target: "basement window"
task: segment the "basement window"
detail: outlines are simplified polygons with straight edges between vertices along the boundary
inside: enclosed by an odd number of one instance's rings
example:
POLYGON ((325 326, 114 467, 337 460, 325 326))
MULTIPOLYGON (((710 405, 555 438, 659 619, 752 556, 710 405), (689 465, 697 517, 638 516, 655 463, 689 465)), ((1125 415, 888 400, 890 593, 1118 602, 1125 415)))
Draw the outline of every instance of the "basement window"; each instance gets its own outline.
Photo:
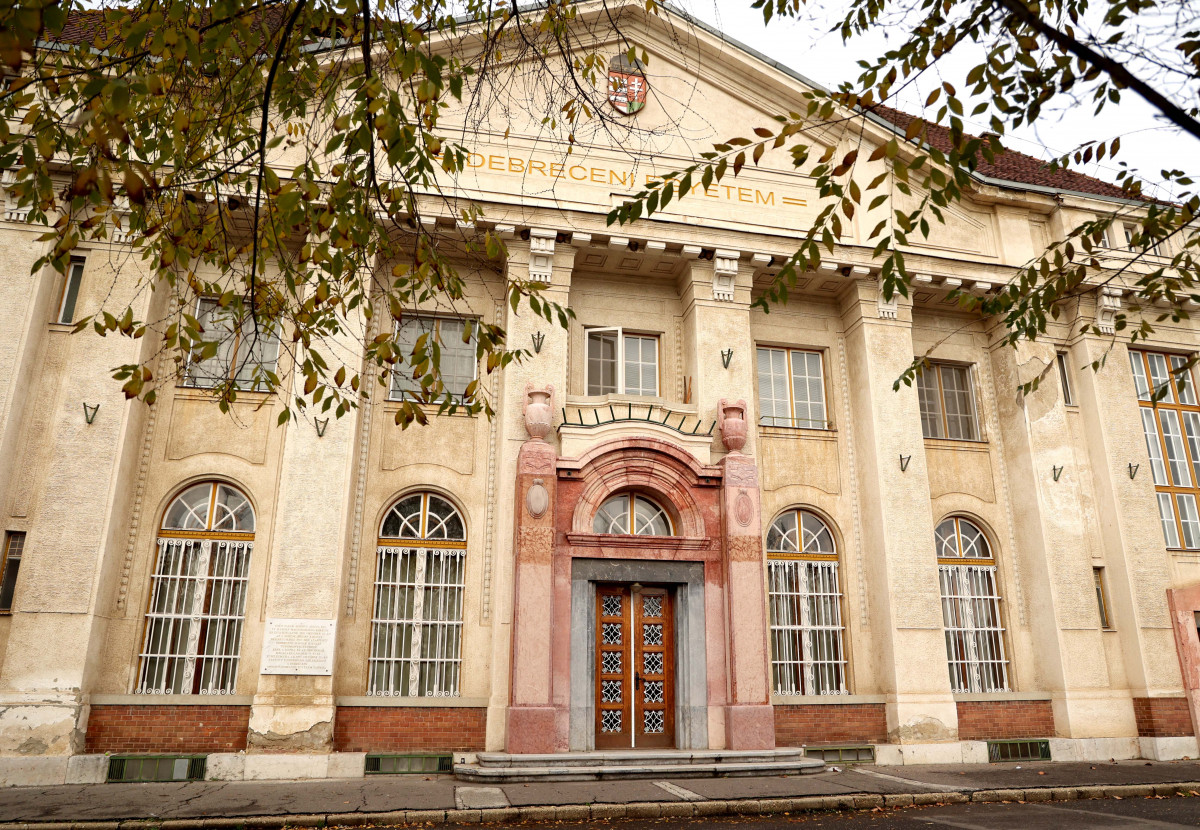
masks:
POLYGON ((365 761, 365 775, 384 774, 408 774, 449 773, 453 771, 453 756, 436 754, 367 754, 365 761))
POLYGON ((828 763, 852 764, 857 763, 875 763, 875 751, 873 746, 864 745, 862 746, 828 746, 806 747, 805 752, 806 757, 822 760, 828 763))
POLYGON ((1052 761, 1049 743, 1047 740, 1001 740, 987 742, 989 763, 1025 761, 1052 761))
POLYGON ((165 755, 145 756, 123 755, 110 757, 107 778, 108 783, 131 782, 149 782, 194 781, 204 780, 206 769, 206 755, 165 755))

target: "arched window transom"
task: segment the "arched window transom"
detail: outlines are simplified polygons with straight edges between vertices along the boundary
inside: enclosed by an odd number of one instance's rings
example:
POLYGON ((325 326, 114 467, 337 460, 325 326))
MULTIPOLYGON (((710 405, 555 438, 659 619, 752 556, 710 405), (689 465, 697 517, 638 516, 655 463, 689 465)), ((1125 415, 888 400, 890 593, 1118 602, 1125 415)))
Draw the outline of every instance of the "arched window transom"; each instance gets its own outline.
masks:
POLYGON ((986 536, 976 525, 966 519, 958 517, 951 517, 939 524, 935 531, 936 554, 939 559, 992 559, 992 554, 986 536))
POLYGON ((466 553, 466 527, 460 512, 445 498, 426 492, 404 495, 387 512, 382 523, 378 543, 368 683, 368 695, 425 697, 429 696, 459 696, 466 553))
POLYGON ((986 535, 972 522, 962 517, 950 517, 939 524, 935 531, 935 551, 939 565, 939 578, 950 680, 954 693, 988 693, 1009 691, 996 567, 986 535))
POLYGON ((833 535, 824 521, 812 512, 793 508, 777 517, 767 532, 769 605, 771 630, 773 688, 776 694, 791 695, 846 694, 841 599, 836 546, 833 535))
POLYGON ((421 540, 428 542, 466 542, 465 525, 458 511, 448 500, 431 493, 416 493, 404 497, 395 503, 387 513, 382 524, 380 535, 381 539, 421 540))
POLYGON ((626 492, 612 496, 601 505, 593 520, 593 532, 601 534, 613 534, 663 536, 673 536, 672 524, 669 516, 665 510, 647 497, 631 492, 626 492))
POLYGON ((145 694, 235 694, 256 516, 248 498, 234 486, 210 480, 187 488, 173 500, 164 513, 158 540, 136 691, 145 694))

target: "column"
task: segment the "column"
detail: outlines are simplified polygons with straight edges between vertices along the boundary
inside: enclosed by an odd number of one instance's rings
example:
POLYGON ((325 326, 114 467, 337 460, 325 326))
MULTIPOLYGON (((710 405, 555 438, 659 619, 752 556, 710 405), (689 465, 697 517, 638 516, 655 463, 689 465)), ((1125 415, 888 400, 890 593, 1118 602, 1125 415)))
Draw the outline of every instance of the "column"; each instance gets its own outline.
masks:
MULTIPOLYGON (((872 645, 885 695, 888 741, 894 744, 933 744, 958 740, 957 713, 948 675, 928 478, 916 388, 892 386, 914 357, 910 301, 902 297, 884 303, 875 281, 854 280, 841 297, 846 340, 851 414, 855 424, 856 462, 863 524, 864 576, 867 581, 876 640, 872 645), (901 456, 908 458, 907 469, 901 467, 901 456)), ((905 749, 905 760, 962 760, 957 746, 940 753, 933 745, 905 749)))
MULTIPOLYGON (((570 597, 570 572, 559 573, 554 566, 557 437, 553 429, 566 398, 569 349, 568 330, 537 315, 523 302, 515 313, 506 303, 505 327, 512 348, 531 348, 535 332, 543 336, 541 349, 529 359, 506 367, 497 408, 499 423, 495 549, 487 554, 495 557, 494 685, 488 715, 488 748, 514 752, 550 752, 567 750, 569 722, 569 628, 554 625, 555 617, 570 617, 570 609, 558 609, 556 597, 570 597)), ((567 306, 576 248, 550 229, 532 228, 527 239, 508 240, 510 279, 534 279, 548 284, 542 297, 567 306)), ((587 241, 577 233, 577 245, 587 241)))

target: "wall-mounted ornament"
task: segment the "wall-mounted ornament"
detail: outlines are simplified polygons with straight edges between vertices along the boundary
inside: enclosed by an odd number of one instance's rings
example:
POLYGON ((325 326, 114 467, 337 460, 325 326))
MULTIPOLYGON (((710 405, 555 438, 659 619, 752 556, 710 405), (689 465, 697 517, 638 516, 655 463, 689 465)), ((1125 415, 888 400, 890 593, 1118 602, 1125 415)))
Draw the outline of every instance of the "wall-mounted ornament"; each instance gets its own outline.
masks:
POLYGON ((623 115, 633 115, 643 109, 646 103, 649 86, 644 73, 644 65, 638 60, 630 60, 626 54, 622 53, 610 59, 608 81, 608 98, 612 106, 623 115))
POLYGON ((1063 466, 1053 466, 1052 469, 1053 474, 1053 478, 1056 483, 1059 479, 1064 468, 1063 466))
POLYGON ((531 228, 529 240, 530 252, 528 269, 530 280, 548 283, 552 281, 553 263, 557 234, 554 230, 538 228, 531 228))
POLYGON ((544 340, 545 335, 539 330, 532 335, 532 341, 535 354, 536 353, 540 353, 544 340))
POLYGON ((720 432, 723 444, 729 452, 739 452, 745 445, 747 438, 746 404, 744 400, 739 400, 735 403, 722 398, 719 402, 718 414, 720 432))
POLYGON ((314 423, 318 437, 323 437, 327 428, 329 422, 329 418, 323 419, 315 418, 314 423))
POLYGON ((721 356, 723 368, 729 369, 733 354, 733 349, 729 348, 721 351, 721 356))
POLYGON ((1140 464, 1135 464, 1131 462, 1128 465, 1128 470, 1129 476, 1131 480, 1135 479, 1137 473, 1140 466, 1140 464))
POLYGON ((734 510, 735 517, 739 525, 743 527, 748 527, 753 516, 753 504, 745 489, 741 489, 735 499, 734 510))
POLYGON ((742 252, 735 250, 717 249, 714 253, 714 278, 712 287, 713 299, 722 302, 733 302, 735 295, 735 287, 738 270, 738 261, 742 252))
POLYGON ((907 469, 911 460, 911 454, 906 456, 900 453, 900 468, 902 472, 906 472, 907 469))
POLYGON ((84 402, 83 407, 86 422, 89 426, 93 423, 101 404, 90 405, 84 402))
POLYGON ((535 478, 528 490, 526 497, 526 506, 531 518, 540 519, 547 511, 549 504, 549 495, 542 478, 535 478))
POLYGON ((546 435, 552 430, 553 395, 554 389, 553 384, 541 389, 535 389, 531 382, 526 384, 525 391, 526 400, 524 410, 524 415, 526 430, 533 439, 544 440, 546 435))

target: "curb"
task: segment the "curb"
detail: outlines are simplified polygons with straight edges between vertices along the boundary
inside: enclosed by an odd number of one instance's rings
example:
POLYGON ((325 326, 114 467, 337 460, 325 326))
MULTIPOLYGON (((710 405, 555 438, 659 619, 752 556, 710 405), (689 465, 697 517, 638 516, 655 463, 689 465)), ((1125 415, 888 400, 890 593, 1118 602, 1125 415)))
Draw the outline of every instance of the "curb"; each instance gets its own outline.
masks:
POLYGON ((867 810, 975 802, 1037 802, 1181 795, 1200 791, 1200 782, 1181 783, 1010 789, 972 790, 902 794, 856 794, 779 798, 708 800, 696 802, 637 802, 626 804, 556 805, 479 809, 414 810, 366 813, 345 813, 154 820, 148 819, 101 821, 0 823, 0 830, 276 830, 287 827, 359 827, 377 825, 499 823, 521 821, 577 821, 620 818, 684 818, 732 815, 759 815, 800 812, 867 810))

